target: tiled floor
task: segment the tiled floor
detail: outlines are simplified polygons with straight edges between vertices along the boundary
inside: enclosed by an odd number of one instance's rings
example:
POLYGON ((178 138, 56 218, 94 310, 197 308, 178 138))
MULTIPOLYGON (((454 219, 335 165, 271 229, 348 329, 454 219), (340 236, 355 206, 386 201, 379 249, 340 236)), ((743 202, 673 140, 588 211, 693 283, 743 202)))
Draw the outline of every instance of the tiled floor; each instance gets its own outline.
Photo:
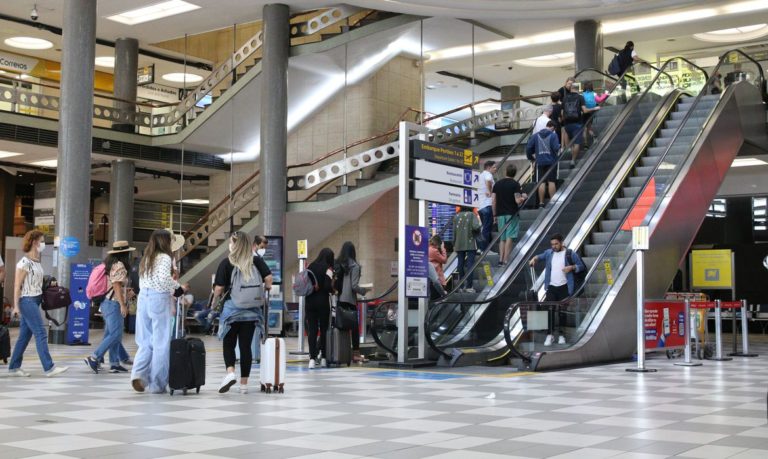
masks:
MULTIPOLYGON (((768 388, 768 345, 756 345, 759 358, 718 362, 706 361, 703 367, 675 367, 665 357, 648 360, 659 373, 637 374, 624 372, 629 363, 542 374, 517 375, 484 368, 406 372, 368 368, 306 370, 301 366, 290 366, 285 395, 261 394, 253 385, 248 395, 216 393, 222 370, 221 344, 208 337, 208 383, 200 395, 178 396, 136 394, 130 389, 127 375, 92 374, 80 359, 91 348, 52 346, 55 361, 72 366, 69 372, 52 380, 42 377, 33 344, 25 357, 26 369, 33 372, 32 378, 8 378, 0 366, 0 458, 166 458, 265 457, 346 458, 366 457, 389 458, 613 458, 768 458, 768 425, 766 421, 766 392, 768 388)), ((126 336, 127 347, 132 351, 132 337, 126 336)))

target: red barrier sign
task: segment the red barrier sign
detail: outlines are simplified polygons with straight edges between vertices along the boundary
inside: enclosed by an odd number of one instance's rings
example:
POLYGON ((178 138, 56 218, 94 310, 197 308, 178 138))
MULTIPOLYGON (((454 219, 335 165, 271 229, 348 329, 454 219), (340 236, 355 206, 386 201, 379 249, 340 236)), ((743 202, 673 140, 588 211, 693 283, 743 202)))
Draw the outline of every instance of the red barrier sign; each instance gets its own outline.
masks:
POLYGON ((713 301, 691 301, 689 306, 693 309, 713 309, 716 307, 716 303, 713 301))
POLYGON ((658 349, 665 348, 680 347, 685 345, 685 306, 683 301, 668 301, 646 301, 644 305, 644 317, 645 345, 646 349, 658 349))
POLYGON ((724 309, 739 309, 742 307, 742 303, 738 301, 721 301, 721 308, 724 309))

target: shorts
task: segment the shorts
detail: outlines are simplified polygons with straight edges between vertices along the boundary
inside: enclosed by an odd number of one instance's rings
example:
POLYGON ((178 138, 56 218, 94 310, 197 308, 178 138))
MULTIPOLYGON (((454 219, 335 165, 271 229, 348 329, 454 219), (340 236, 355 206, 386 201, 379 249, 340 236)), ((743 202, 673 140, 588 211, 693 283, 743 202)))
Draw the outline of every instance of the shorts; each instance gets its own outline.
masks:
POLYGON ((513 240, 517 239, 519 231, 519 215, 502 215, 497 217, 498 227, 500 233, 501 231, 500 241, 513 240), (502 232, 503 227, 511 220, 513 221, 506 230, 502 232))
POLYGON ((583 145, 584 141, 583 131, 581 131, 583 125, 580 123, 571 123, 564 126, 565 130, 568 135, 570 142, 573 142, 573 145, 583 145))
POLYGON ((559 170, 559 163, 552 165, 540 166, 536 165, 536 174, 535 178, 537 183, 546 175, 550 168, 554 166, 555 170, 550 173, 546 178, 546 183, 556 183, 558 178, 559 170))

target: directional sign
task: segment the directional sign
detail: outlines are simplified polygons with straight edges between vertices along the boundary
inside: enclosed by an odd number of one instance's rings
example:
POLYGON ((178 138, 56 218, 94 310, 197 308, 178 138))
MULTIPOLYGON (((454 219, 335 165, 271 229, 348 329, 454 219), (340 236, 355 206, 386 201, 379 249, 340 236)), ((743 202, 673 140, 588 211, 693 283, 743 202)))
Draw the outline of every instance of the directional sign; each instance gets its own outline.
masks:
POLYGON ((413 178, 422 179, 452 185, 465 187, 478 188, 480 181, 480 173, 477 171, 433 163, 423 160, 415 160, 412 170, 413 174, 413 178))
POLYGON ((478 165, 479 161, 478 157, 470 150, 458 148, 416 140, 412 140, 410 147, 413 159, 422 159, 451 166, 457 166, 461 167, 472 168, 478 165))
POLYGON ((480 203, 479 195, 476 189, 463 188, 435 183, 418 180, 412 181, 412 198, 447 204, 473 207, 477 207, 480 203))

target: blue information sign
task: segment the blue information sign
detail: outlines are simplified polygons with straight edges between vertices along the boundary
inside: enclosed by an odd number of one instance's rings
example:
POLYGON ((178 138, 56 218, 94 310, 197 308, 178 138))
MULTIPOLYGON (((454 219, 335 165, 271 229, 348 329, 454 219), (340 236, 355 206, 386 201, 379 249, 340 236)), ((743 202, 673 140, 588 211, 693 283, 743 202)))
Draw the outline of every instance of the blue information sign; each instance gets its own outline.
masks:
POLYGON ((78 239, 72 236, 66 236, 61 239, 60 244, 60 251, 63 256, 69 258, 74 257, 78 255, 80 251, 80 243, 78 239))
POLYGON ((93 265, 71 263, 70 291, 71 297, 73 302, 69 307, 66 343, 69 345, 77 345, 88 344, 89 332, 90 301, 86 295, 86 288, 93 265))
POLYGON ((429 297, 428 278, 429 274, 428 243, 429 236, 426 228, 418 226, 406 225, 405 281, 406 289, 406 296, 411 297, 429 297))

